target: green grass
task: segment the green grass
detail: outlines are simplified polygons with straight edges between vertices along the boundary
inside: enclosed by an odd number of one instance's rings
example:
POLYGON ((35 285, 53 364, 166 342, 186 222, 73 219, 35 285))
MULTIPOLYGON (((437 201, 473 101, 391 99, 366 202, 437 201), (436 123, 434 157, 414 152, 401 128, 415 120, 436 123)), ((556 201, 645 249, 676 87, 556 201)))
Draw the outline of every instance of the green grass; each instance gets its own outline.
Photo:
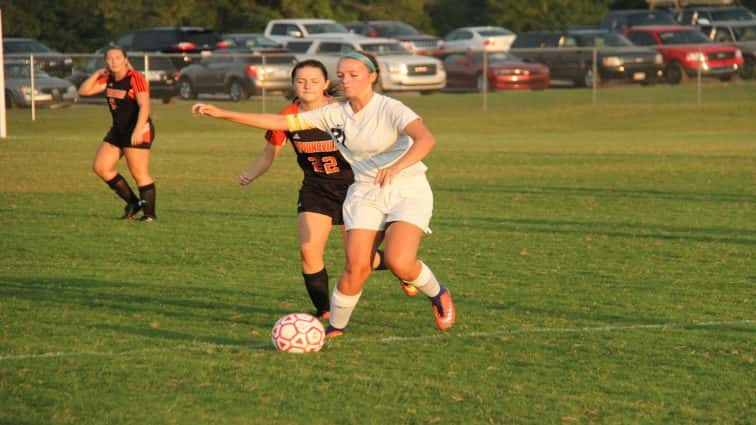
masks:
MULTIPOLYGON (((436 332, 427 300, 405 298, 391 275, 378 271, 370 279, 345 337, 319 353, 299 356, 276 353, 269 342, 270 327, 282 314, 311 310, 300 276, 295 229, 295 203, 301 175, 288 148, 266 176, 248 188, 239 188, 235 180, 262 148, 262 131, 189 115, 189 104, 153 105, 157 136, 151 167, 158 186, 158 221, 150 224, 118 221, 121 203, 90 170, 92 158, 110 120, 103 105, 39 111, 33 123, 28 111, 9 111, 8 137, 0 146, 0 424, 353 424, 750 423, 756 415, 754 298, 756 286, 756 86, 743 84, 704 86, 699 107, 695 87, 612 88, 600 91, 594 107, 587 89, 491 94, 485 115, 478 94, 402 96, 425 120, 439 143, 426 162, 436 198, 432 234, 422 244, 421 256, 453 291, 459 314, 451 333, 436 332)), ((333 283, 343 265, 342 243, 335 232, 326 257, 333 283)), ((249 111, 261 110, 258 101, 226 105, 249 111)), ((281 101, 268 101, 268 111, 284 106, 281 101)))

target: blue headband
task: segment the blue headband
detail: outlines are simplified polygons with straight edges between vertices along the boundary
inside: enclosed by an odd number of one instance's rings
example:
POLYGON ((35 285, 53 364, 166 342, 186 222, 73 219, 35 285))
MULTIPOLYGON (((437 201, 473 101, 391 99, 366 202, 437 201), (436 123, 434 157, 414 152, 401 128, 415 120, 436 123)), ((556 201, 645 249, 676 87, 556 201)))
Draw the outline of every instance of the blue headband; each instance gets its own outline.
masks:
POLYGON ((372 60, 365 55, 360 53, 356 51, 350 51, 342 56, 342 59, 347 58, 357 60, 361 62, 367 66, 372 72, 376 72, 376 67, 372 60))

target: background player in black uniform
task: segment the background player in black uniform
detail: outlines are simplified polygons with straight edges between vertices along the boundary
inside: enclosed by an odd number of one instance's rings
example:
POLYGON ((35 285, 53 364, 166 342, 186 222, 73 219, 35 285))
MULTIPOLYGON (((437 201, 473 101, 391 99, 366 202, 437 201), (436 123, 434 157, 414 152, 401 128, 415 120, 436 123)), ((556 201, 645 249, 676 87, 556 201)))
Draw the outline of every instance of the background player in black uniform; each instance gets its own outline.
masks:
POLYGON ((95 71, 80 87, 79 94, 86 97, 106 91, 107 103, 112 116, 112 126, 101 143, 94 159, 93 168, 94 172, 107 183, 112 190, 126 202, 123 219, 133 219, 139 210, 143 210, 142 222, 156 220, 155 207, 156 192, 154 181, 149 172, 150 149, 154 138, 154 127, 150 119, 150 101, 148 84, 144 76, 132 69, 124 50, 119 47, 111 47, 105 53, 106 68, 95 71), (126 181, 116 169, 116 165, 121 156, 125 156, 129 170, 139 189, 140 197, 136 196, 126 181))
MULTIPOLYGON (((266 172, 288 139, 297 155, 297 162, 305 175, 299 192, 297 225, 299 238, 302 272, 306 288, 316 310, 316 315, 327 319, 330 309, 330 296, 328 286, 328 275, 324 261, 324 254, 329 235, 334 225, 339 225, 343 236, 342 203, 354 178, 351 167, 341 154, 328 133, 320 130, 306 130, 297 132, 271 131, 266 133, 267 143, 251 168, 239 176, 240 185, 247 185, 266 172)), ((288 114, 320 108, 333 100, 326 95, 329 85, 326 69, 323 64, 314 60, 306 60, 297 64, 292 71, 292 83, 296 98, 292 104, 282 110, 280 114, 288 114)), ((382 268, 380 251, 374 260, 374 268, 382 268)), ((227 111, 232 122, 233 112, 227 111)))

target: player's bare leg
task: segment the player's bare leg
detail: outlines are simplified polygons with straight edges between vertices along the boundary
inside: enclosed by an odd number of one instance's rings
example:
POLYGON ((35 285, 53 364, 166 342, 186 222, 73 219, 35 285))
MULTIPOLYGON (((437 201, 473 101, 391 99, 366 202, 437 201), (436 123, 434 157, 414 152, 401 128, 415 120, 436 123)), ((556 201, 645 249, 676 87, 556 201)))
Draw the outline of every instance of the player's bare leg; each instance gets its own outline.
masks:
POLYGON ((389 268, 397 277, 411 284, 430 299, 433 306, 437 327, 442 330, 450 328, 456 319, 456 313, 450 293, 444 286, 440 284, 428 266, 417 259, 417 253, 424 233, 422 229, 412 224, 400 221, 391 223, 388 227, 385 234, 385 260, 389 268))
POLYGON ((126 180, 116 171, 116 166, 122 154, 122 150, 116 146, 106 142, 102 142, 96 152, 92 167, 95 174, 99 176, 118 196, 126 202, 122 218, 129 219, 133 217, 139 210, 139 200, 134 193, 126 180))
POLYGON ((332 229, 332 218, 326 215, 312 212, 303 212, 298 215, 297 226, 300 245, 300 251, 302 272, 305 285, 312 302, 316 309, 315 315, 323 319, 328 318, 330 310, 329 277, 324 262, 324 254, 328 239, 332 229))
POLYGON ((373 251, 378 232, 373 230, 359 229, 348 230, 345 245, 346 261, 345 268, 336 287, 333 292, 331 303, 331 314, 327 331, 329 337, 340 335, 348 324, 352 313, 360 297, 364 284, 372 270, 373 251))

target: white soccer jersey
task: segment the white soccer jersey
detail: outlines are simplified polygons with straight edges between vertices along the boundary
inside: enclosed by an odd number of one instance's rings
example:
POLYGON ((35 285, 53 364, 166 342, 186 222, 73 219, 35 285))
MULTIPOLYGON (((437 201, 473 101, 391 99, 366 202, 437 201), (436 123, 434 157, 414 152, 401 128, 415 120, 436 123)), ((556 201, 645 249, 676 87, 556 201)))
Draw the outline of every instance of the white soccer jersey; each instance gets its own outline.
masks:
MULTIPOLYGON (((318 109, 287 116, 289 131, 297 131, 309 128, 317 128, 330 133, 342 154, 352 166, 357 181, 373 181, 379 169, 387 167, 399 159, 413 145, 413 140, 404 132, 404 128, 410 123, 420 117, 400 101, 375 93, 366 106, 355 114, 348 102, 330 104, 318 109)), ((398 176, 410 176, 424 173, 427 168, 421 161, 403 170, 398 176)))

